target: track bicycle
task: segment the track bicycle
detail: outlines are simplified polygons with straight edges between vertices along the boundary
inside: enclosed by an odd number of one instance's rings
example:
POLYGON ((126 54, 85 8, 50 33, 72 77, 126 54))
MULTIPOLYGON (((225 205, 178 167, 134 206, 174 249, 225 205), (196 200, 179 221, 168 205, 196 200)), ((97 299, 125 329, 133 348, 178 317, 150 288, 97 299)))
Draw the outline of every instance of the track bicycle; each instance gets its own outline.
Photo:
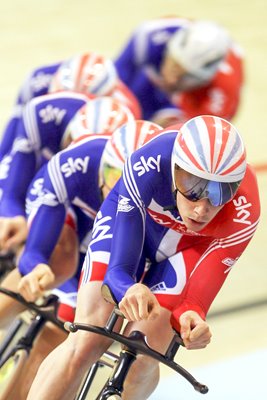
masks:
POLYGON ((119 400, 123 391, 123 385, 130 367, 135 360, 138 354, 142 354, 147 355, 164 364, 181 375, 200 393, 207 393, 208 387, 200 383, 186 370, 174 361, 175 356, 179 346, 183 344, 179 334, 175 333, 173 339, 168 348, 165 354, 161 354, 150 348, 144 335, 138 331, 133 331, 129 337, 112 331, 118 318, 124 318, 116 305, 104 328, 91 325, 67 322, 65 323, 57 319, 58 298, 54 295, 49 295, 40 306, 34 303, 27 302, 22 296, 7 289, 0 287, 0 292, 11 297, 32 311, 32 318, 24 334, 20 336, 15 345, 9 347, 10 344, 20 330, 24 320, 19 316, 13 323, 0 347, 0 400, 9 400, 9 394, 22 371, 22 368, 28 357, 35 339, 47 320, 61 329, 71 332, 75 332, 80 329, 89 331, 109 338, 124 346, 118 355, 110 351, 106 351, 103 356, 90 368, 82 383, 75 400, 83 400, 88 399, 88 394, 93 383, 97 372, 99 368, 106 367, 111 368, 111 374, 101 391, 96 398, 96 400, 119 400))
MULTIPOLYGON (((134 331, 127 337, 122 334, 114 332, 113 329, 118 318, 124 318, 116 305, 105 326, 101 327, 92 325, 77 323, 66 322, 64 325, 67 331, 74 333, 80 330, 89 331, 108 338, 122 345, 122 349, 117 357, 113 361, 113 366, 109 364, 112 369, 110 376, 99 393, 95 400, 120 400, 123 390, 123 385, 131 365, 135 361, 138 354, 142 354, 153 358, 178 373, 190 383, 197 392, 204 394, 208 392, 208 387, 198 381, 186 370, 174 361, 175 356, 179 347, 184 344, 178 332, 174 332, 173 339, 164 355, 152 349, 148 344, 145 335, 139 331, 134 331)), ((75 400, 85 400, 88 394, 98 368, 103 365, 100 360, 90 368, 87 376, 78 393, 75 400)))
MULTIPOLYGON (((42 299, 42 303, 38 304, 26 301, 20 294, 7 289, 0 286, 0 293, 9 296, 24 306, 31 314, 30 320, 21 314, 13 321, 0 344, 0 400, 9 400, 9 396, 21 375, 37 336, 40 332, 46 322, 50 322, 67 334, 62 321, 57 318, 57 313, 59 305, 58 296, 51 294, 42 299)), ((114 368, 113 367, 118 358, 117 354, 107 351, 100 360, 95 363, 88 372, 84 379, 80 395, 84 395, 86 388, 90 387, 94 379, 96 373, 99 368, 104 367, 114 368)))

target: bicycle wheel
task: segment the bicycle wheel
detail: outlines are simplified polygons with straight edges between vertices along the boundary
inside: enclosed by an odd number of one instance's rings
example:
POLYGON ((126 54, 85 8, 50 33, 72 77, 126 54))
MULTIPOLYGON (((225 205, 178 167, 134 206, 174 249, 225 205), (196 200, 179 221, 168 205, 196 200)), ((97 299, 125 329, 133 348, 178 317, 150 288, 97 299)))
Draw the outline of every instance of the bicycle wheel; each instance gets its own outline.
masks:
POLYGON ((0 369, 0 400, 8 400, 10 392, 14 389, 14 386, 19 376, 22 371, 22 368, 28 356, 27 350, 23 349, 19 349, 14 355, 10 357, 0 369))

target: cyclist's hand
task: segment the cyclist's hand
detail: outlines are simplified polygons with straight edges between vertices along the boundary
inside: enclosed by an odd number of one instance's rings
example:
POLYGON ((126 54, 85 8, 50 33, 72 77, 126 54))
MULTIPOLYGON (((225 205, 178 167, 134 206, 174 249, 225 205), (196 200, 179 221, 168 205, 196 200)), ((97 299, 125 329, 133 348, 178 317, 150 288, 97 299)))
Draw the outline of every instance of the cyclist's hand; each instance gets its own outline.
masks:
POLYGON ((198 349, 205 348, 210 342, 212 334, 211 334, 209 326, 206 321, 201 318, 197 312, 189 310, 185 312, 180 316, 179 321, 181 329, 180 328, 180 333, 186 348, 189 349, 198 349))
POLYGON ((27 223, 25 217, 21 216, 15 216, 17 217, 10 218, 0 217, 0 250, 6 250, 4 251, 12 250, 16 249, 17 246, 21 244, 26 240, 27 234, 27 223))
POLYGON ((119 308, 124 315, 127 320, 131 321, 150 320, 155 319, 159 315, 160 311, 160 306, 156 298, 146 285, 138 283, 132 286, 126 291, 125 295, 119 304, 119 308))
POLYGON ((55 280, 55 276, 51 269, 48 265, 44 264, 38 264, 31 272, 23 277, 20 281, 18 288, 19 293, 28 301, 33 302, 35 301, 44 294, 45 290, 52 287, 55 280))

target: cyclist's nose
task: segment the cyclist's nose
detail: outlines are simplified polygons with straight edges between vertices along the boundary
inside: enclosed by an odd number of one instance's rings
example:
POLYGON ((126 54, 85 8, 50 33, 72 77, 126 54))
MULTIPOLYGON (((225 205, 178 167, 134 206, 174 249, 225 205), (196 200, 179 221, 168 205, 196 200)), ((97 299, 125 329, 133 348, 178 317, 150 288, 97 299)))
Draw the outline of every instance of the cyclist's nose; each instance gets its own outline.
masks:
POLYGON ((176 85, 180 79, 181 77, 181 73, 175 71, 171 71, 168 75, 165 76, 165 80, 167 84, 172 85, 176 85))
POLYGON ((194 211, 199 217, 203 217, 209 214, 210 210, 212 206, 210 202, 207 198, 205 198, 196 202, 195 205, 194 211))

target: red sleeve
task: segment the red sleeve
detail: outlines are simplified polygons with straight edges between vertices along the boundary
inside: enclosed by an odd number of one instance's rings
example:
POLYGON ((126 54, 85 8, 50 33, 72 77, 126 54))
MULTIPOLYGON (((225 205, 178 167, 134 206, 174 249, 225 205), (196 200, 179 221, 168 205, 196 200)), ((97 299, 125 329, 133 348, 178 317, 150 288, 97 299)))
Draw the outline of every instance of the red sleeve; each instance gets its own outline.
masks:
POLYGON ((172 313, 171 322, 174 327, 179 331, 179 318, 182 313, 188 310, 195 310, 204 320, 212 303, 222 286, 231 269, 247 247, 255 232, 259 221, 260 211, 260 204, 257 181, 254 173, 249 165, 245 177, 234 199, 224 207, 211 223, 210 229, 216 232, 217 237, 213 241, 199 260, 196 265, 189 278, 186 286, 182 294, 183 299, 172 313), (221 237, 217 236, 221 233, 221 237))
POLYGON ((230 51, 225 61, 211 83, 207 86, 190 91, 184 92, 177 96, 176 104, 181 109, 184 114, 186 119, 205 114, 214 115, 227 119, 231 119, 236 114, 240 101, 241 89, 244 81, 243 66, 243 60, 241 56, 234 51, 230 51))

